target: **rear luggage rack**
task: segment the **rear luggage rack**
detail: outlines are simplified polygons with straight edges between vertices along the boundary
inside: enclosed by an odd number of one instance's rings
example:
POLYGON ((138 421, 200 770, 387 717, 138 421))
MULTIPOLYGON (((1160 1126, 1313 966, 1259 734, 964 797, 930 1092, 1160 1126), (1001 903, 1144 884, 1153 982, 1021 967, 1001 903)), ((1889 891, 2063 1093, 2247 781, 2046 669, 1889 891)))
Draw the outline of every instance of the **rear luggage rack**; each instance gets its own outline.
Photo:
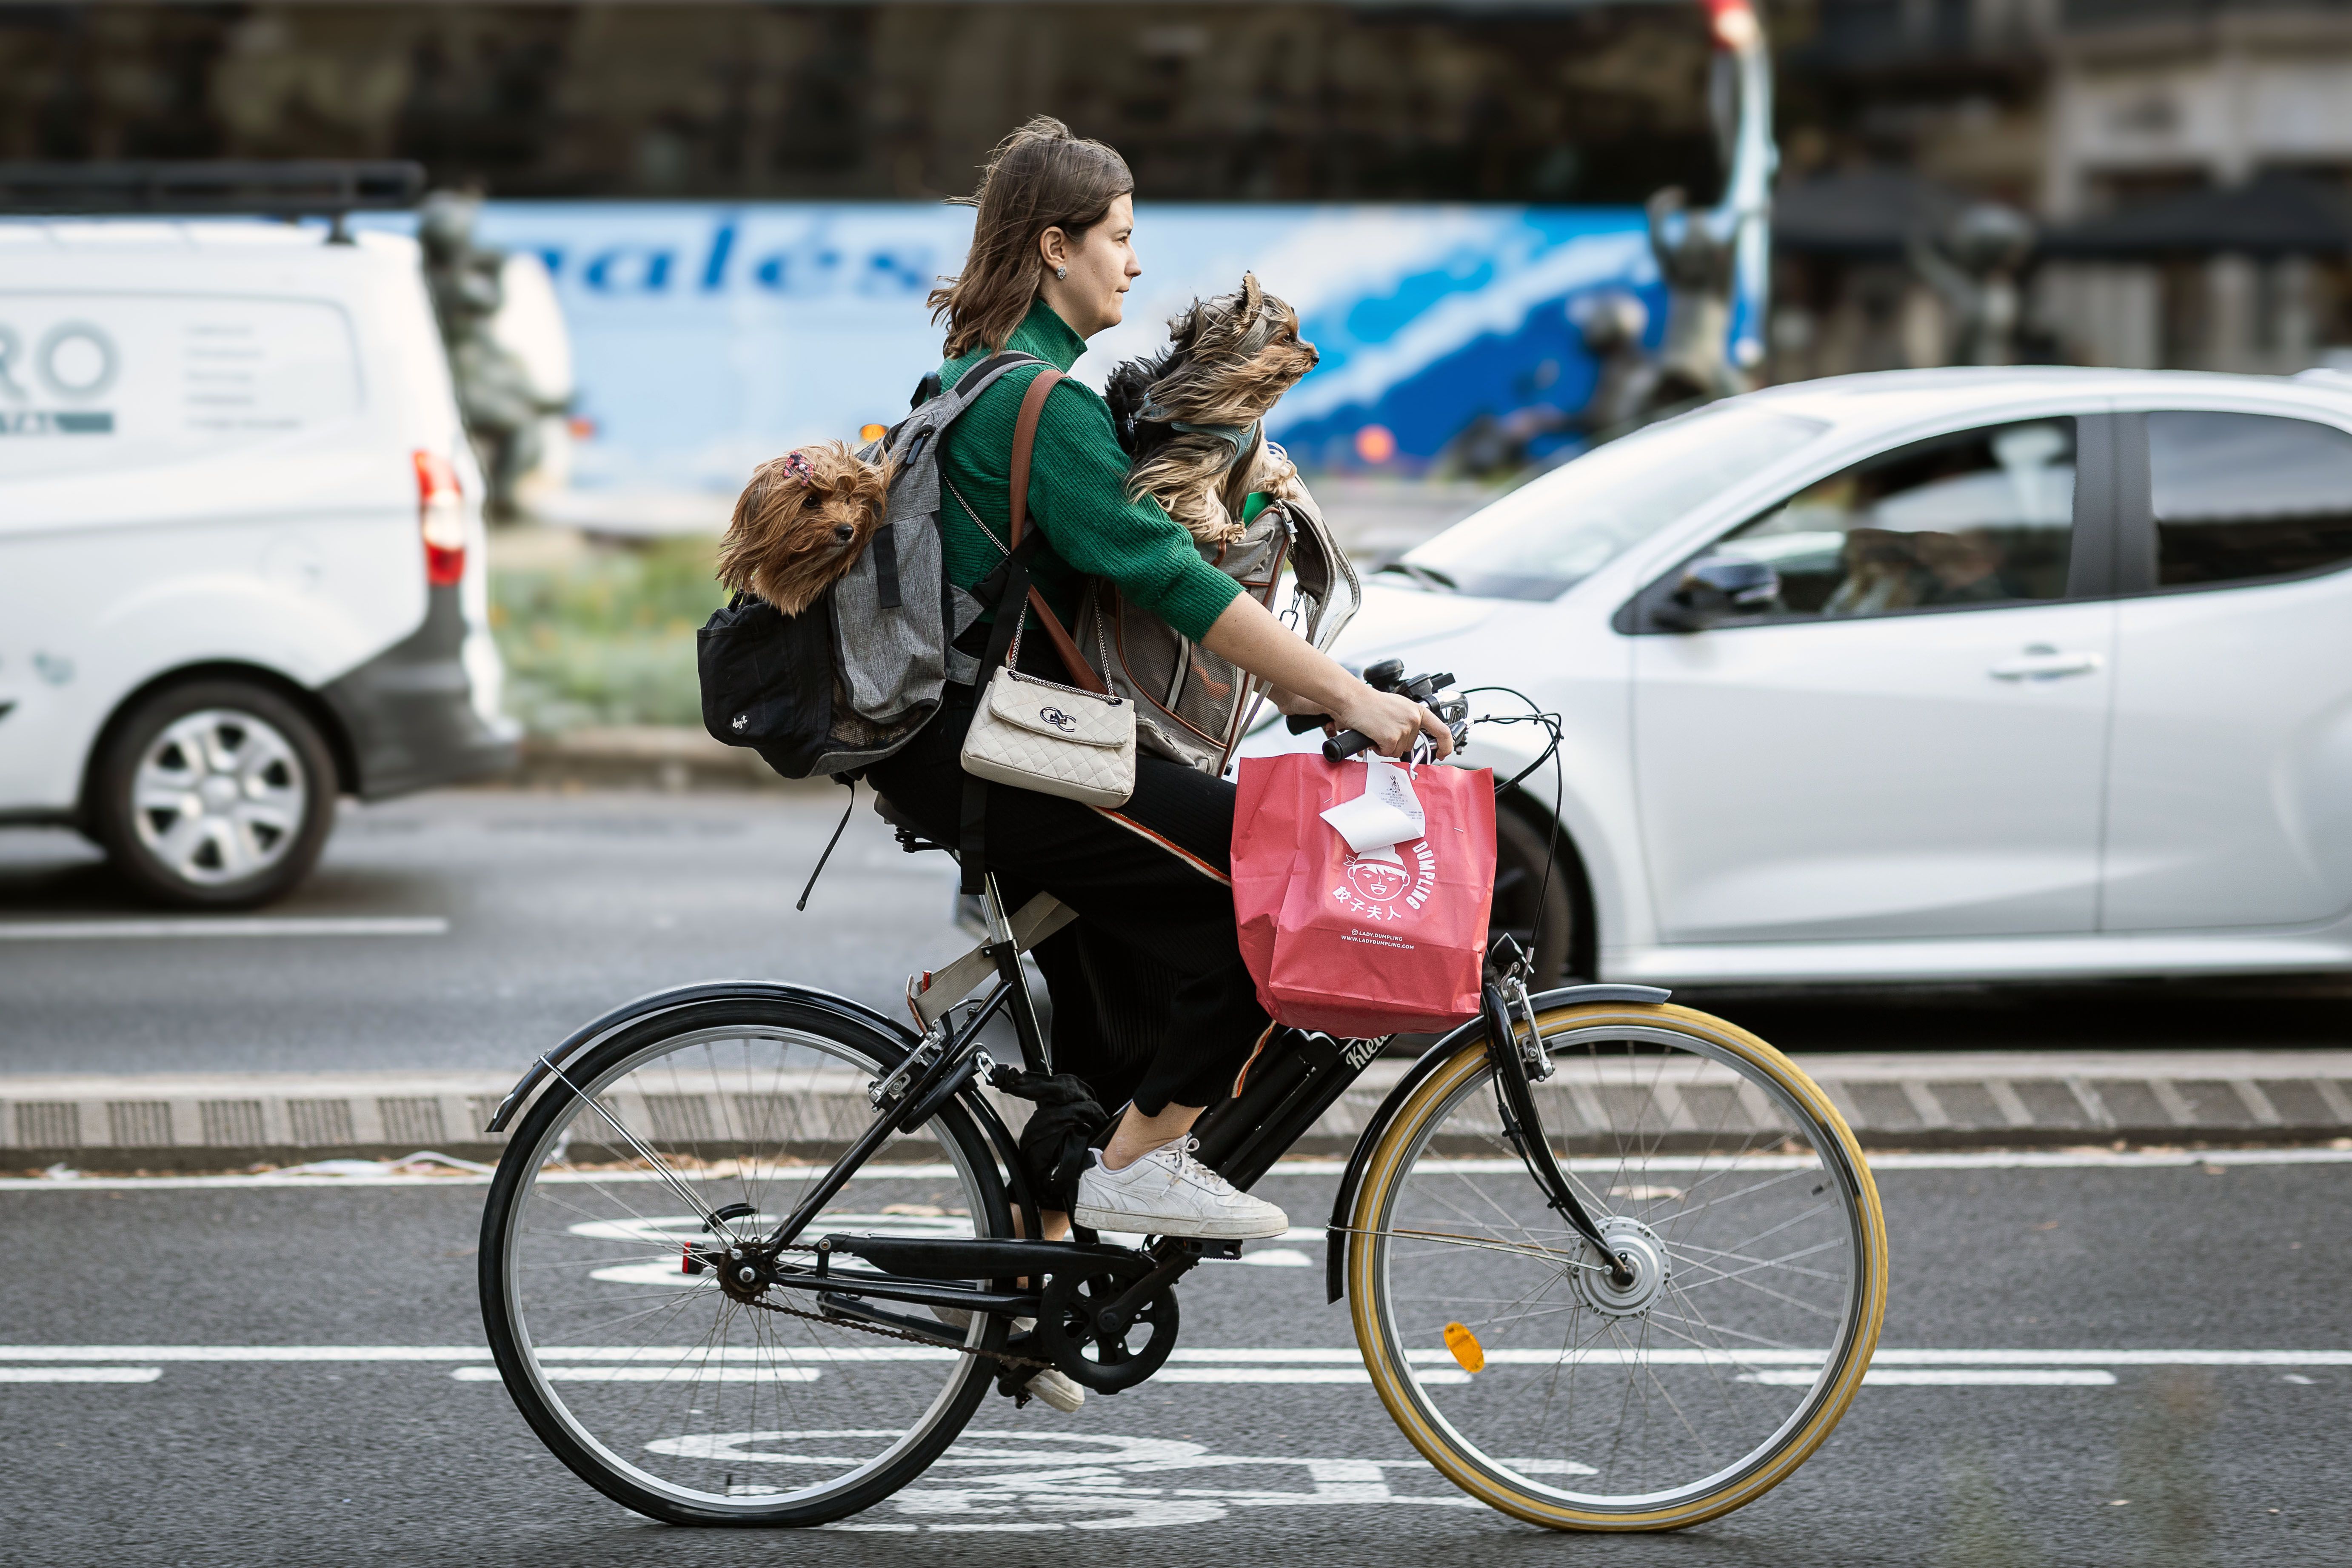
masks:
POLYGON ((331 240, 348 240, 343 219, 352 210, 402 210, 416 205, 425 187, 424 166, 408 161, 289 161, 282 162, 197 162, 0 163, 0 212, 15 215, 238 214, 287 218, 323 216, 332 219, 331 240))

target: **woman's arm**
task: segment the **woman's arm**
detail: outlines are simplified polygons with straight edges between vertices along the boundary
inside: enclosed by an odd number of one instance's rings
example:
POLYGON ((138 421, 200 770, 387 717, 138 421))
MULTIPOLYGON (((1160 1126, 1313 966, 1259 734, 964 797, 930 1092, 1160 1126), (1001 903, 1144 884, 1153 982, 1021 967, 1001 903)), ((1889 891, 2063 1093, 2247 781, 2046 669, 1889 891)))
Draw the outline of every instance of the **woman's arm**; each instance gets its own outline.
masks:
POLYGON ((1444 724, 1429 710, 1403 696, 1375 690, 1286 627, 1254 599, 1243 595, 1231 600, 1201 640, 1203 647, 1290 696, 1302 700, 1302 710, 1328 712, 1341 728, 1355 729, 1370 738, 1382 755, 1402 755, 1422 733, 1432 737, 1438 756, 1450 755, 1453 741, 1444 724))

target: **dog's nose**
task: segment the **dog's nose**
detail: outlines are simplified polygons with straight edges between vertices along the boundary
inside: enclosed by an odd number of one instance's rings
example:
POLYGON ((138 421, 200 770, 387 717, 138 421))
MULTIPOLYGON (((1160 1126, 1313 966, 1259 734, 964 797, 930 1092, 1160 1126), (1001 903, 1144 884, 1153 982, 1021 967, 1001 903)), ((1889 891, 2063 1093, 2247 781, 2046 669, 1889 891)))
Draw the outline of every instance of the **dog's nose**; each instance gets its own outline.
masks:
POLYGON ((856 530, 852 524, 842 523, 835 526, 833 532, 837 542, 847 543, 854 538, 856 530))

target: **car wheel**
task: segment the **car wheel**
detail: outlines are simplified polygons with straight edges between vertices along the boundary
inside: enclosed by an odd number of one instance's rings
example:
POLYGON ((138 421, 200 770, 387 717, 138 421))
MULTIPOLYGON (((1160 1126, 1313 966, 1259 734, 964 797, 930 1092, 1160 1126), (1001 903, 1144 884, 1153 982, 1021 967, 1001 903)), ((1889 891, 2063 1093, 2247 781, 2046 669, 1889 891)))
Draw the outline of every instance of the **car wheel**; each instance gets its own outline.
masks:
POLYGON ((337 789, 333 760, 315 726, 292 704, 266 688, 242 681, 208 679, 169 689, 141 701, 108 741, 95 770, 91 816, 96 836, 120 870, 152 898, 179 907, 215 909, 254 907, 285 895, 310 871, 331 826, 337 789))
POLYGON ((1510 935, 1523 950, 1533 953, 1531 988, 1541 989, 1558 984, 1570 959, 1573 940, 1572 859, 1564 852, 1558 852, 1546 879, 1546 856, 1556 848, 1550 833, 1516 810, 1499 805, 1496 814, 1496 875, 1490 916, 1490 935, 1510 935))

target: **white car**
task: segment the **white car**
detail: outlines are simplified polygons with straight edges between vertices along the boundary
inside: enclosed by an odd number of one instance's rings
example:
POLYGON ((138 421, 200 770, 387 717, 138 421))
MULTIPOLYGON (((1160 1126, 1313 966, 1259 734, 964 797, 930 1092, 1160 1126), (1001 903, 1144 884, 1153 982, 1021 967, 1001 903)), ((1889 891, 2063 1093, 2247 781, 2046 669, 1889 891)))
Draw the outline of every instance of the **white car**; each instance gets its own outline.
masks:
POLYGON ((331 826, 339 793, 373 799, 494 771, 512 761, 516 729, 499 714, 499 665, 488 635, 480 482, 462 430, 413 241, 373 233, 331 241, 319 229, 257 222, 0 222, 0 824, 69 823, 94 837, 134 883, 163 900, 197 907, 250 906, 284 893, 310 869, 331 826))
MULTIPOLYGON (((1545 833, 1556 827, 1566 878, 1545 899, 1544 961, 1604 979, 1683 984, 2247 973, 2352 970, 2352 380, 2322 372, 2284 379, 2053 368, 1899 372, 1796 384, 1730 400, 1600 448, 1501 499, 1380 574, 1340 652, 1518 688, 1565 721, 1564 777, 1538 770, 1507 802, 1496 925, 1532 927, 1545 833)), ((1479 730, 1466 760, 1505 769, 1535 754, 1533 726, 1479 730)), ((1476 695, 1473 713, 1511 713, 1512 698, 1476 695)))

